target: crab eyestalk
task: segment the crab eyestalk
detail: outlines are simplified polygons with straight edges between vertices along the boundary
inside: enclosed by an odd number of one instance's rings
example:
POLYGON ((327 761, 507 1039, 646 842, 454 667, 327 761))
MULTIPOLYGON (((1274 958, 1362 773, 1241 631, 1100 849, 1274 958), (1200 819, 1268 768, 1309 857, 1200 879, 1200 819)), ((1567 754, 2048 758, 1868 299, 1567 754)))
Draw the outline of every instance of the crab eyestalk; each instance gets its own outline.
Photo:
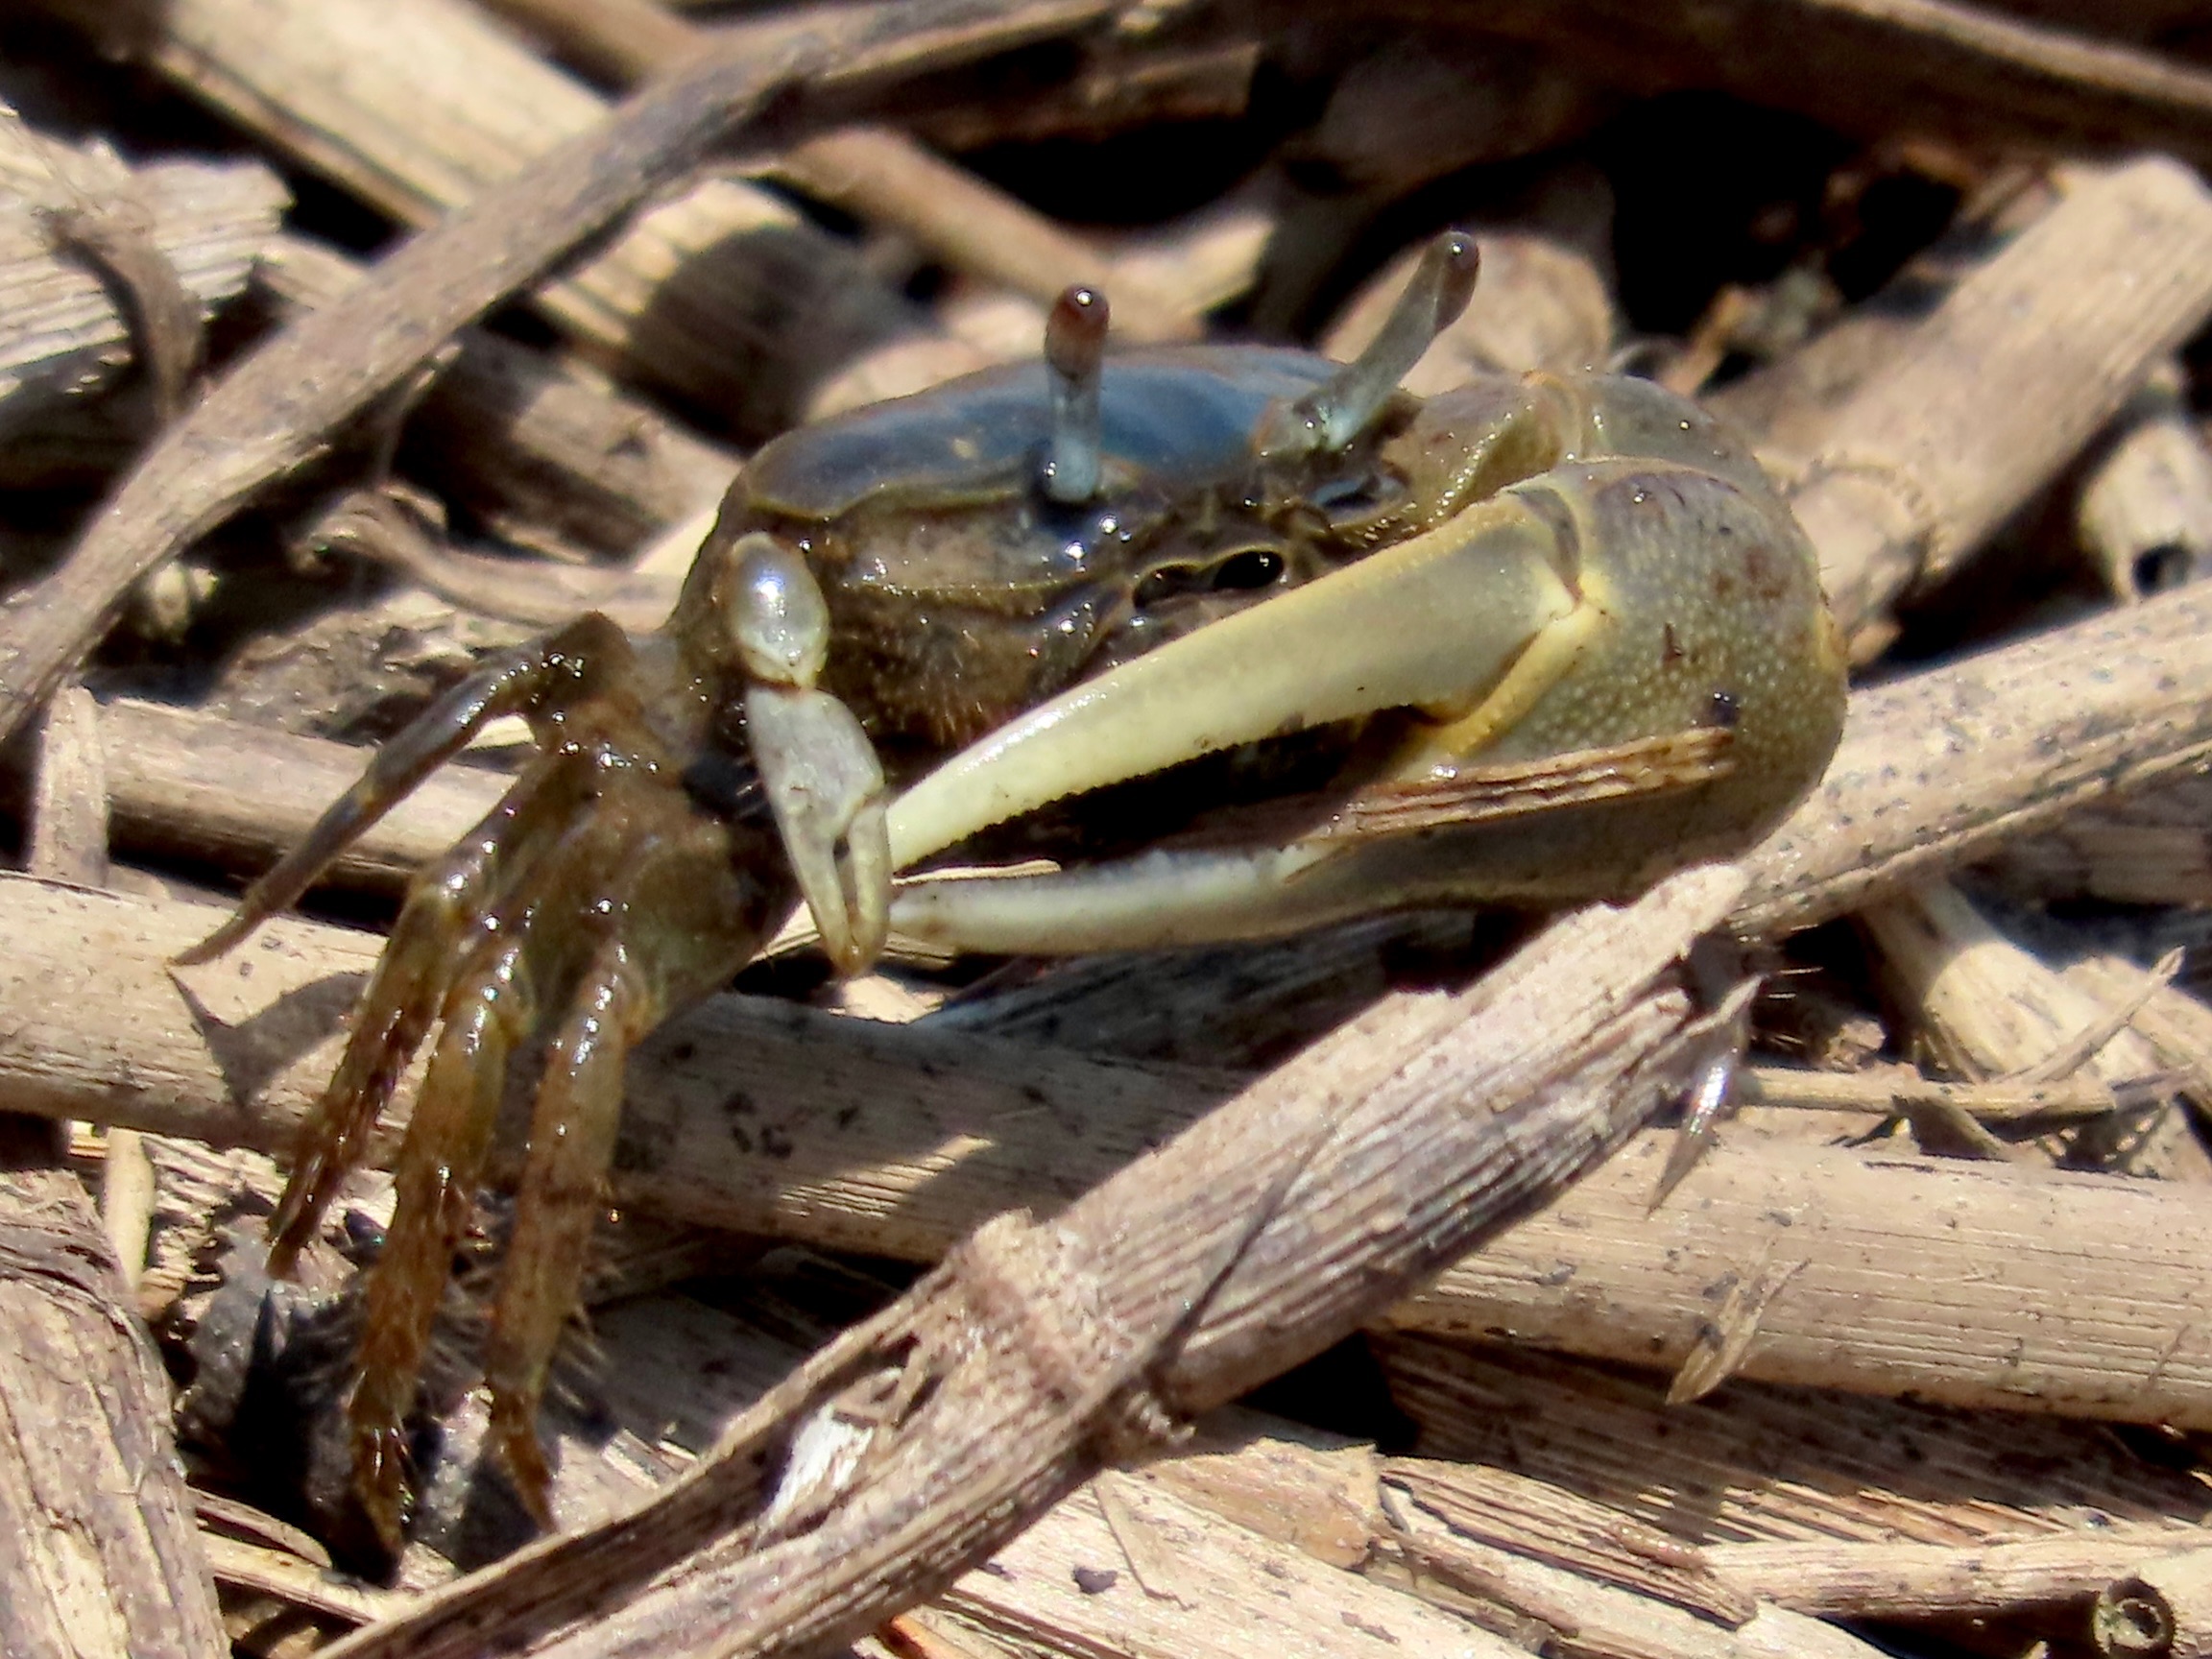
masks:
POLYGON ((1274 460, 1344 451, 1369 428, 1405 377, 1437 337, 1462 314, 1471 297, 1479 275, 1479 255, 1473 236, 1450 230, 1431 244, 1381 331, 1361 353, 1320 387, 1294 401, 1277 407, 1262 423, 1257 444, 1259 453, 1274 460))
POLYGON ((1046 358, 1050 378, 1052 429, 1040 482, 1046 496, 1057 504, 1073 506, 1092 500, 1099 490, 1102 467, 1100 387, 1110 310, 1105 297, 1095 289, 1072 285, 1059 296, 1048 317, 1046 334, 1046 358))

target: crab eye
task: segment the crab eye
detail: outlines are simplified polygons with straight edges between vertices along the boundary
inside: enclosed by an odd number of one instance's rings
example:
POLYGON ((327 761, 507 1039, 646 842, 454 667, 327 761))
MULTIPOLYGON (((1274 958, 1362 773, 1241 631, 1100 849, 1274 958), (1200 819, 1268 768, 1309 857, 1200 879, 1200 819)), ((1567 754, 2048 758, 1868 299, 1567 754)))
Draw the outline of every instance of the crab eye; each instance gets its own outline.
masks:
POLYGON ((734 548, 733 579, 729 591, 726 624, 744 670, 758 682, 811 687, 825 663, 830 634, 827 603, 810 569, 799 553, 757 531, 742 537, 734 548))

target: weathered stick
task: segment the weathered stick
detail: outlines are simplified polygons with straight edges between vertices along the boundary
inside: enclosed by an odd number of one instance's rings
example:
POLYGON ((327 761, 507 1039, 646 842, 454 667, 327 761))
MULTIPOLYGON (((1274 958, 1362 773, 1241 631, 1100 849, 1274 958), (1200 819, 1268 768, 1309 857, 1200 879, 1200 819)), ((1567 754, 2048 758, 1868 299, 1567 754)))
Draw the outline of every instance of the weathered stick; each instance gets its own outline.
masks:
POLYGON ((1825 1618, 1923 1620, 1950 1617, 1989 1618, 2084 1601, 2150 1559, 2171 1554, 2197 1537, 2194 1528, 2139 1526, 2097 1528, 2048 1537, 1962 1546, 1906 1543, 1842 1543, 1834 1539, 1715 1544, 1702 1552, 1715 1571, 1736 1586, 1783 1606, 1825 1618))
POLYGON ((1961 283, 1827 422, 1791 497, 1792 508, 1821 555, 1824 583, 1847 632, 1866 624, 1905 587, 1950 571, 2118 411, 2147 373, 2212 314, 2212 197, 2193 171, 2154 157, 2086 179, 2065 201, 1961 283))
POLYGON ((1736 878, 1710 870, 1685 874, 1624 911, 1592 910, 1562 922, 1481 987, 1457 998, 1392 998, 1043 1224, 1006 1215, 979 1232, 901 1302, 833 1344, 747 1415, 709 1463, 638 1516, 541 1546, 339 1649, 351 1655, 478 1652, 493 1632, 517 1651, 552 1651, 602 1612, 589 1638, 597 1652, 665 1652, 710 1615, 721 1653, 801 1653, 851 1636, 943 1585, 1090 1474, 1339 1335, 1377 1302, 1592 1162, 1697 1065, 1713 1031, 1666 982, 1670 958, 1724 910, 1736 878))
MULTIPOLYGON (((549 539, 604 556, 634 554, 650 536, 717 501, 736 469, 735 456, 705 441, 649 402, 542 352, 486 330, 469 328, 456 337, 457 350, 410 413, 399 454, 406 469, 520 546, 536 546, 549 539)), ((334 302, 369 276, 364 268, 328 247, 289 233, 276 237, 258 283, 289 304, 310 308, 334 302)))
MULTIPOLYGON (((210 105, 226 118, 404 225, 422 229, 602 123, 609 100, 543 59, 464 0, 291 0, 278 5, 196 0, 162 7, 157 23, 133 31, 95 0, 50 0, 50 7, 210 105)), ((856 349, 926 323, 859 264, 855 251, 747 182, 716 177, 641 215, 598 254, 534 299, 572 337, 757 438, 787 423, 806 382, 856 349)), ((887 8, 845 12, 823 7, 802 13, 798 26, 716 36, 717 55, 765 63, 886 16, 887 8)))
POLYGON ((21 597, 0 621, 0 739, 15 732, 102 630, 131 583, 303 459, 341 422, 408 377, 446 338, 635 205, 648 190, 679 173, 718 136, 755 115, 774 92, 808 79, 818 93, 854 93, 925 63, 933 65, 1081 25, 1101 10, 1095 0, 1042 0, 996 26, 994 7, 932 0, 869 31, 826 29, 818 40, 763 62, 749 53, 714 56, 650 86, 606 122, 537 159, 380 263, 373 280, 285 330, 228 374, 186 419, 173 425, 95 518, 66 564, 21 597))
POLYGON ((1924 1403, 1743 1381, 1702 1402, 1671 1403, 1663 1377, 1516 1345, 1464 1342, 1407 1333, 1377 1332, 1369 1339, 1397 1405, 1419 1425, 1422 1455, 1506 1470, 1647 1524, 1688 1546, 1747 1540, 1964 1545, 2123 1526, 2200 1527, 2212 1514, 2212 1496, 2188 1474, 2143 1460, 2100 1423, 1994 1411, 1965 1411, 1924 1403))
POLYGON ((1930 0, 1721 0, 1694 13, 1623 0, 1512 0, 1472 12, 1437 0, 1390 0, 1391 14, 1538 41, 1571 54, 1583 72, 1645 92, 1686 86, 1728 88, 1754 102, 1786 106, 1869 138, 1929 129, 1981 142, 2167 149, 2195 162, 2212 161, 2212 74, 2160 54, 1984 7, 1930 0))
POLYGON ((283 182, 259 162, 161 162, 132 173, 111 157, 90 158, 38 139, 0 110, 0 429, 16 436, 51 416, 57 403, 88 396, 113 383, 133 362, 133 320, 121 309, 100 272, 55 228, 54 216, 70 208, 77 193, 92 201, 123 199, 143 221, 146 237, 170 264, 188 301, 207 310, 242 292, 289 199, 283 182))
MULTIPOLYGON (((1744 1373, 1972 1404, 2212 1426, 2212 1347, 2190 1333, 2212 1329, 2194 1253, 2212 1246, 2212 1202, 2198 1189, 1981 1166, 1888 1161, 1731 1134, 1657 1216, 1647 1214, 1665 1138, 1633 1146, 1562 1213, 1531 1220, 1393 1317, 1426 1329, 1515 1331, 1572 1351, 1674 1365, 1695 1350, 1715 1316, 1715 1286, 1775 1278, 1804 1261, 1765 1307, 1744 1373), (2032 1246, 2017 1244, 2023 1215, 2036 1217, 2032 1246)), ((713 1226, 932 1261, 983 1218, 1014 1205, 1066 1202, 1198 1118, 1235 1088, 1235 1078, 719 998, 672 1023, 634 1058, 617 1183, 624 1201, 713 1226)), ((0 1002, 23 1022, 0 1059, 0 1083, 24 1108, 276 1150, 287 1144, 327 1075, 339 1022, 375 953, 373 937, 279 920, 235 956, 190 971, 188 1003, 161 963, 206 930, 208 912, 0 878, 0 920, 16 948, 0 966, 0 1002)))
MULTIPOLYGON (((953 267, 1048 304, 1070 283, 1105 285, 1113 300, 1117 332, 1130 339, 1151 341, 1194 337, 1199 316, 1151 293, 1140 276, 1117 273, 1099 251, 992 184, 932 155, 895 128, 852 127, 806 140, 774 160, 773 172, 855 216, 902 228, 953 267)), ((557 42, 565 56, 591 65, 625 86, 670 70, 714 45, 716 35, 645 0, 625 0, 583 9, 564 0, 490 0, 495 8, 557 42)))
POLYGON ((0 1328, 8 1334, 0 1358, 0 1522, 11 1544, 0 1551, 0 1650, 33 1659, 113 1654, 114 1659, 209 1659, 229 1651, 191 1521, 191 1508, 170 1437, 168 1379, 144 1335, 118 1308, 127 1292, 75 1178, 61 1171, 0 1169, 0 1328))

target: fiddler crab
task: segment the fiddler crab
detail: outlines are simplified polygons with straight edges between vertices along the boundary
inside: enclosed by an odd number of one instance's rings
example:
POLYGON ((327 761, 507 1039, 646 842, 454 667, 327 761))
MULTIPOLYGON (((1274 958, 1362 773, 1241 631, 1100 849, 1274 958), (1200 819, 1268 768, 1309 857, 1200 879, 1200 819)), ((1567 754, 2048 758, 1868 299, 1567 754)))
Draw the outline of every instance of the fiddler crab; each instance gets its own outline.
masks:
POLYGON ((335 854, 496 715, 523 715, 538 752, 490 816, 413 882, 272 1221, 272 1271, 284 1272, 314 1231, 421 1043, 436 1040, 396 1170, 396 1213, 371 1277, 349 1406, 357 1495, 381 1536, 396 1542, 408 1505, 405 1429, 449 1264, 487 1184, 513 1188, 512 1230, 484 1355, 494 1452, 541 1521, 549 1479, 534 1419, 605 1192, 630 1047, 673 1012, 726 984, 804 902, 840 972, 865 968, 891 933, 991 952, 1093 950, 1274 934, 1381 907, 1460 902, 1551 903, 1623 895, 1680 864, 1742 850, 1818 779, 1841 730, 1845 666, 1809 543, 1754 461, 1695 405, 1640 379, 1494 376, 1421 401, 1397 383, 1470 297, 1478 252, 1455 232, 1435 241, 1382 334, 1351 365, 1283 348, 1195 346, 1105 354, 1105 301, 1071 288, 1050 313, 1044 364, 989 371, 797 430, 762 447, 735 483, 665 625, 637 639, 594 613, 491 662, 422 712, 187 960, 211 958, 299 898, 335 854), (899 882, 896 874, 1002 825, 1056 821, 1057 874, 899 882), (520 1155, 499 1152, 510 1080, 532 1090, 520 1155))

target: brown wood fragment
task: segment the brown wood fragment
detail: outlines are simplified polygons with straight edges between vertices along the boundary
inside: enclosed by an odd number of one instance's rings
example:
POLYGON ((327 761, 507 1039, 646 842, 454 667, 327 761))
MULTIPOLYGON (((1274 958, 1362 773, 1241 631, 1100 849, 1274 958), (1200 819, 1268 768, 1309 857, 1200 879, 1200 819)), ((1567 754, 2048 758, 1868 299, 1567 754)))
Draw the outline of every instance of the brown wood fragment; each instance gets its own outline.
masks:
MULTIPOLYGON (((2158 987, 2150 985, 2113 1005, 2100 999, 1998 931, 1950 882, 1922 883, 1861 912, 1861 922, 1882 955, 1896 995, 1939 1062, 1963 1075, 2007 1078, 2027 1084, 2083 1071, 2110 1086, 2150 1078, 2167 1068, 2152 1045, 2126 1027, 2158 987)), ((2109 1164, 2128 1172, 2204 1183, 2212 1180, 2212 1162, 2181 1116, 2158 1104, 2125 1128, 2113 1120, 2084 1132, 2072 1146, 2073 1162, 2109 1164)))
POLYGON ((2099 1592, 2091 1622, 2091 1631, 2102 1659, 2201 1659, 2212 1654, 2212 1550, 2200 1548, 2168 1554, 2143 1565, 2099 1592))
POLYGON ((1768 1604, 1732 1627, 1707 1617, 1484 1542, 1458 1527, 1464 1507, 1440 1502, 1443 1494, 1434 1488, 1410 1489, 1395 1479, 1385 1479, 1384 1502, 1397 1532, 1397 1544, 1416 1572, 1482 1599, 1534 1610, 1536 1648, 1567 1647, 1599 1659, 1765 1659, 1766 1654, 1788 1653, 1809 1659, 1872 1659, 1879 1650, 1840 1628, 1768 1604))
POLYGON ((945 1584, 1076 1483, 1342 1333, 1362 1310, 1589 1161, 1697 1064, 1714 1028, 1649 977, 1727 904, 1733 875, 1709 869, 1677 877, 1624 911, 1588 910, 1561 922, 1478 990, 1460 998, 1397 998, 1350 1025, 1043 1224, 1004 1215, 970 1238, 907 1297, 833 1343, 748 1414, 716 1454, 641 1517, 533 1548, 490 1574, 433 1596, 421 1612, 354 1638, 349 1655, 477 1651, 492 1630, 522 1651, 542 1651, 589 1620, 600 1650, 665 1653, 712 1608, 720 1652, 803 1652, 859 1632, 945 1584), (1404 1173, 1429 1192, 1401 1191, 1382 1223, 1370 1209, 1404 1173), (1510 1104, 1542 1080, 1544 1106, 1510 1104))
POLYGON ((2123 413, 2111 436, 2083 477, 2075 502, 2076 537, 2109 591, 2124 602, 2186 582, 2212 567, 2212 451, 2185 401, 2186 377, 2179 364, 2170 362, 2159 366, 2123 413))
MULTIPOLYGON (((421 228, 599 126, 612 108, 603 96, 537 56, 510 31, 464 0, 288 0, 277 6, 190 0, 161 8, 157 23, 117 43, 220 113, 404 225, 421 228)), ((537 298, 541 308, 575 338, 757 437, 786 423, 805 381, 860 347, 926 324, 864 270, 851 247, 816 229, 787 205, 733 178, 714 178, 643 214, 604 251, 537 298)), ((718 55, 764 65, 870 22, 872 14, 824 8, 804 14, 799 29, 714 37, 718 55)), ((50 8, 97 35, 116 32, 110 10, 89 0, 46 0, 50 8)))
POLYGON ((73 1177, 58 1170, 0 1170, 0 1327, 9 1334, 0 1353, 0 1523, 12 1544, 0 1552, 0 1650, 24 1659, 208 1659, 228 1652, 168 1431, 169 1383, 150 1345, 118 1305, 125 1294, 112 1259, 73 1177))
POLYGON ((1449 1269, 1428 1293, 1392 1310, 1406 1327, 1477 1334, 1505 1332, 1529 1342, 1639 1364, 1675 1367, 1693 1350, 1732 1286, 1788 1270, 1789 1278, 1765 1304, 1741 1371, 1745 1376, 2022 1410, 2050 1410, 2140 1422, 2212 1422, 2212 1307, 2192 1262, 2212 1241, 2212 1207, 2203 1189, 1980 1163, 1879 1159, 1786 1142, 1759 1144, 1741 1133, 1726 1137, 1655 1215, 1647 1212, 1667 1147, 1658 1134, 1637 1142, 1551 1210, 1449 1269))
POLYGON ((1583 72, 1623 88, 1719 87, 1755 102, 1799 109, 1846 132, 1879 138, 1902 130, 1983 144, 2165 149, 2194 161, 2212 161, 2212 72, 2094 33, 2099 17, 2076 9, 2032 22, 1990 7, 1924 0, 1722 0, 1691 13, 1644 6, 1633 0, 1513 0, 1474 12, 1435 0, 1391 0, 1390 14, 1435 24, 1534 40, 1573 55, 1583 72))
POLYGON ((241 293, 289 198, 281 180, 256 161, 159 161, 133 172, 110 156, 77 152, 39 138, 12 117, 0 123, 0 418, 12 448, 42 442, 41 427, 60 407, 114 384, 147 339, 166 343, 164 361, 152 365, 153 379, 177 397, 197 347, 200 314, 241 293), (109 284, 141 266, 145 281, 167 291, 139 301, 118 298, 109 284), (133 316, 133 305, 150 306, 169 319, 148 329, 133 316))
POLYGON ((1717 1543, 1702 1552, 1714 1571, 1743 1590, 1800 1612, 1827 1618, 1923 1621, 1948 1617, 1989 1618, 2081 1603, 2146 1560, 2184 1548, 2197 1534, 2191 1527, 2136 1526, 2091 1528, 2054 1536, 1967 1545, 1813 1540, 1786 1542, 1717 1543))
POLYGON ((1706 1402, 1670 1406, 1664 1376, 1505 1344, 1457 1342, 1407 1333, 1378 1333, 1369 1338, 1398 1406, 1419 1425, 1422 1455, 1508 1470, 1701 1548, 1735 1542, 1968 1546, 2000 1540, 2099 1533, 2113 1527, 2200 1528, 2212 1517, 2212 1498, 2191 1473, 2138 1458, 2105 1425, 1742 1381, 1706 1402))
POLYGON ((2146 374, 2212 313, 2212 198, 2192 171, 2154 157, 2085 179, 2059 205, 1962 282, 1826 423, 1790 500, 1821 557, 1824 582, 1847 633, 1871 622, 1900 589, 1951 570, 2119 410, 2146 374))

